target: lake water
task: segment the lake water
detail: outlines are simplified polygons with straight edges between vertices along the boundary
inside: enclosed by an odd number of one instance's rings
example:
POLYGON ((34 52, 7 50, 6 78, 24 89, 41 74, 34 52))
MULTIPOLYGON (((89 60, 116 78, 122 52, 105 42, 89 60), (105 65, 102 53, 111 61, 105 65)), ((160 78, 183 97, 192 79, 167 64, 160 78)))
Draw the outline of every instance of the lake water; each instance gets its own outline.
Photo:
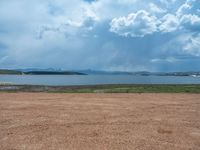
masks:
POLYGON ((54 86, 58 85, 62 86, 67 85, 89 85, 110 84, 200 84, 200 78, 196 77, 186 76, 144 76, 124 75, 82 75, 84 76, 78 75, 0 75, 0 83, 3 82, 7 82, 16 84, 20 84, 41 85, 54 85, 54 86))

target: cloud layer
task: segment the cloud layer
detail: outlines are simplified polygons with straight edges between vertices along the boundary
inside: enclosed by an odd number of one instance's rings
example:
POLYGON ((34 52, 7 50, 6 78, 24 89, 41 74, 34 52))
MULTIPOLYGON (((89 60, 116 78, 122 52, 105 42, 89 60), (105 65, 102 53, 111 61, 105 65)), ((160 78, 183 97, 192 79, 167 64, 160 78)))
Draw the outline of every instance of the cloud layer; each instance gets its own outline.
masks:
POLYGON ((0 68, 19 68, 36 67, 45 68, 50 67, 68 69, 82 69, 111 70, 119 70, 134 71, 138 70, 159 71, 173 71, 200 70, 200 38, 200 3, 196 0, 157 0, 159 1, 147 0, 142 1, 136 0, 77 0, 71 1, 61 0, 57 1, 49 0, 44 1, 34 0, 0 0, 0 68))
POLYGON ((159 24, 159 22, 155 16, 149 16, 151 15, 147 12, 143 10, 137 11, 139 12, 129 14, 127 17, 114 18, 111 23, 110 25, 111 25, 110 31, 118 34, 122 36, 142 37, 143 37, 148 34, 151 34, 157 31, 157 24, 159 24))

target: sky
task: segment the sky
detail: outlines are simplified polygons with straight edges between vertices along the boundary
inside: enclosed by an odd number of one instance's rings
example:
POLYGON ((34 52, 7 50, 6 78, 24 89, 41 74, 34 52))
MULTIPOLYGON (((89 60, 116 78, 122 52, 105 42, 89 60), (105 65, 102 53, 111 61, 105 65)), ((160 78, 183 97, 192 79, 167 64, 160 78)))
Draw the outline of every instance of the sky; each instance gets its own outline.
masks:
POLYGON ((0 68, 7 68, 11 69, 18 68, 59 68, 67 70, 79 70, 86 69, 116 71, 149 71, 156 72, 160 71, 164 72, 173 71, 200 71, 200 0, 72 0, 0 0, 0 68))

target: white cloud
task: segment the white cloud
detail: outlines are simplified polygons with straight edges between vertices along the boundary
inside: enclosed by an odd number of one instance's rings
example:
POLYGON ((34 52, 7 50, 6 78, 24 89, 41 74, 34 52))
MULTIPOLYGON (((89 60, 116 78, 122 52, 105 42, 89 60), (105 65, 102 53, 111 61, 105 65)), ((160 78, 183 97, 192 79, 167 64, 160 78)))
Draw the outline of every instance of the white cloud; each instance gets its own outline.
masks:
POLYGON ((150 9, 151 12, 160 13, 165 13, 166 11, 166 10, 159 7, 155 4, 154 3, 150 3, 149 5, 150 9))
POLYGON ((162 18, 161 19, 162 24, 159 26, 159 28, 161 32, 171 32, 176 31, 179 25, 179 21, 177 17, 175 15, 171 14, 168 14, 166 15, 162 18))
POLYGON ((137 11, 139 12, 129 14, 127 17, 114 18, 110 24, 111 26, 110 31, 118 34, 122 36, 123 36, 142 37, 148 34, 151 34, 157 31, 157 24, 159 24, 159 22, 155 16, 152 16, 147 12, 143 10, 137 11))
POLYGON ((192 8, 192 6, 187 3, 189 2, 187 2, 185 3, 179 7, 176 13, 176 14, 179 18, 181 16, 186 12, 184 11, 188 11, 187 10, 192 8))
POLYGON ((37 35, 36 37, 40 39, 42 38, 45 33, 50 32, 56 32, 62 34, 64 34, 66 38, 70 36, 77 36, 77 33, 79 36, 83 36, 79 33, 85 34, 85 32, 91 31, 95 25, 97 21, 97 19, 91 16, 85 16, 82 21, 78 22, 72 21, 73 20, 68 20, 60 24, 56 25, 43 25, 39 26, 39 27, 36 31, 37 35))
MULTIPOLYGON (((142 37, 148 34, 152 34, 156 32, 164 33, 168 33, 183 30, 189 30, 195 32, 199 32, 200 30, 200 17, 196 14, 191 14, 191 10, 194 13, 198 13, 198 8, 195 7, 197 2, 196 0, 190 0, 192 1, 187 0, 187 1, 178 7, 177 6, 177 10, 174 14, 168 12, 164 9, 160 8, 155 4, 151 2, 149 4, 149 9, 150 11, 148 12, 144 10, 140 10, 135 13, 131 13, 126 17, 115 17, 110 24, 111 26, 110 31, 116 33, 121 36, 142 37), (162 14, 163 13, 165 15, 160 15, 160 13, 162 14), (157 15, 154 13, 158 13, 157 15)), ((171 4, 176 2, 176 0, 168 1, 168 2, 163 0, 162 3, 167 4, 171 3, 171 4)))
POLYGON ((196 31, 199 32, 200 30, 200 17, 196 15, 186 14, 187 15, 183 15, 180 20, 180 22, 183 28, 184 26, 184 28, 192 31, 196 31))
POLYGON ((165 62, 174 63, 178 61, 179 60, 173 57, 168 57, 163 59, 159 58, 155 58, 151 60, 152 63, 165 62))
POLYGON ((184 34, 176 35, 178 36, 173 38, 169 41, 162 47, 163 51, 168 52, 175 56, 177 55, 186 56, 200 57, 200 33, 196 34, 188 33, 182 33, 184 34))
POLYGON ((188 0, 185 2, 177 9, 176 14, 179 18, 180 17, 186 14, 198 14, 198 10, 200 7, 200 5, 199 0, 188 0))
POLYGON ((183 52, 196 56, 200 56, 200 34, 197 34, 199 35, 189 36, 184 40, 185 42, 185 44, 183 46, 183 52))

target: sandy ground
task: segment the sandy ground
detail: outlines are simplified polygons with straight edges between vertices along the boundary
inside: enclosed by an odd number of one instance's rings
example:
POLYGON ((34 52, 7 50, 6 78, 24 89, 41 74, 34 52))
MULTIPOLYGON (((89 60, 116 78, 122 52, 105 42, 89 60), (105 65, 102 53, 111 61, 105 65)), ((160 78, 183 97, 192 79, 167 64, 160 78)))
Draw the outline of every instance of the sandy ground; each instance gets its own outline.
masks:
POLYGON ((61 150, 67 149, 72 150, 76 149, 81 150, 127 150, 125 149, 136 150, 200 150, 200 95, 194 94, 106 94, 65 94, 25 93, 14 93, 16 94, 0 93, 0 150, 35 150, 39 149, 43 150, 50 149, 61 150))

